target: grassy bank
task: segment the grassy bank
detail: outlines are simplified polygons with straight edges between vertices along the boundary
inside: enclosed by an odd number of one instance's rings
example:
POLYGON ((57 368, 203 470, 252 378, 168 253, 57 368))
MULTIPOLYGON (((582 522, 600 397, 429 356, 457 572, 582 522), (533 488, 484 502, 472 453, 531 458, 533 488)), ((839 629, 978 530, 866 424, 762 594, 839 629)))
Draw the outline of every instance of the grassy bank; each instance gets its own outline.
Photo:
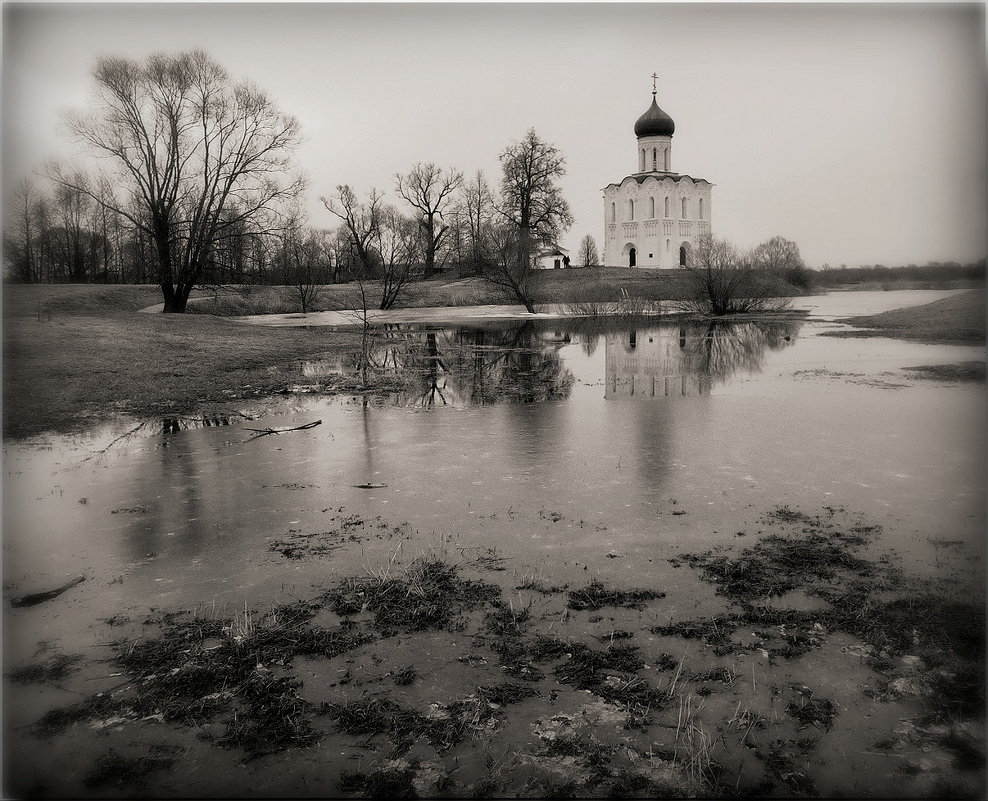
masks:
POLYGON ((974 290, 919 306, 893 310, 873 315, 859 316, 844 319, 840 321, 866 331, 828 332, 835 336, 879 336, 945 343, 983 343, 985 339, 985 290, 974 290))
POLYGON ((49 431, 64 432, 78 430, 118 412, 146 416, 179 415, 215 406, 234 411, 246 400, 257 399, 282 390, 301 379, 301 360, 310 356, 346 352, 358 346, 357 335, 314 329, 265 329, 250 327, 212 317, 140 314, 115 312, 102 315, 59 315, 40 321, 33 317, 6 318, 4 334, 4 437, 17 438, 49 431))
MULTIPOLYGON (((689 296, 689 277, 685 270, 665 271, 646 271, 614 268, 576 269, 539 272, 534 275, 531 292, 535 305, 557 303, 612 303, 628 297, 644 300, 684 299, 689 296)), ((394 308, 412 308, 517 304, 517 299, 509 292, 478 277, 412 282, 403 289, 394 308)), ((192 312, 227 316, 270 313, 299 312, 298 294, 289 288, 276 286, 257 286, 241 291, 224 291, 203 297, 202 301, 189 307, 192 312)), ((360 292, 357 283, 322 286, 311 311, 346 309, 360 307, 360 292)), ((377 308, 381 291, 379 282, 365 282, 368 305, 377 308)))
MULTIPOLYGON (((688 296, 688 273, 684 270, 648 271, 617 268, 570 269, 539 272, 534 275, 532 294, 536 304, 563 303, 614 302, 626 297, 646 300, 682 299, 688 296)), ((66 314, 101 314, 113 311, 134 311, 162 303, 160 289, 153 285, 9 285, 4 287, 4 312, 6 316, 45 318, 66 314)), ((268 313, 289 313, 299 311, 297 293, 285 286, 240 286, 213 290, 199 290, 193 293, 189 310, 194 313, 228 316, 268 313)), ((395 308, 409 308, 514 304, 517 300, 505 289, 475 277, 416 281, 406 285, 395 308)), ((359 287, 354 283, 322 286, 312 311, 353 308, 359 305, 359 287)), ((380 295, 380 282, 365 282, 369 304, 376 308, 380 295)))

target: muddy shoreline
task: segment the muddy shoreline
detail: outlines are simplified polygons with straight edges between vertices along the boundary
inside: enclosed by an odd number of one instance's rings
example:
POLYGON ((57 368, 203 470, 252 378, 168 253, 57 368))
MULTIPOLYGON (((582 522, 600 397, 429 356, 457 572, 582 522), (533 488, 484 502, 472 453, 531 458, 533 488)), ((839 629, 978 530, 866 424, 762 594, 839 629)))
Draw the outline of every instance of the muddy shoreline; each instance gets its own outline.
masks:
MULTIPOLYGON (((106 657, 98 660, 41 648, 36 660, 7 673, 16 694, 36 693, 34 708, 46 710, 14 733, 9 791, 33 797, 96 797, 104 794, 425 797, 825 796, 876 795, 978 797, 984 784, 984 608, 967 588, 902 574, 895 554, 881 547, 881 527, 833 507, 806 512, 779 506, 766 511, 757 531, 737 533, 735 547, 683 553, 669 560, 672 570, 690 571, 714 590, 708 610, 688 619, 670 615, 663 587, 627 587, 612 579, 560 582, 547 575, 520 575, 498 551, 468 555, 450 548, 412 554, 395 545, 391 557, 329 583, 307 599, 256 608, 149 610, 145 618, 94 620, 106 657), (206 784, 183 777, 190 763, 220 769, 206 784), (65 770, 54 776, 45 768, 56 755, 65 770), (260 787, 244 777, 268 776, 260 787)), ((325 560, 370 538, 394 543, 410 532, 341 512, 332 531, 270 547, 284 562, 325 560)))

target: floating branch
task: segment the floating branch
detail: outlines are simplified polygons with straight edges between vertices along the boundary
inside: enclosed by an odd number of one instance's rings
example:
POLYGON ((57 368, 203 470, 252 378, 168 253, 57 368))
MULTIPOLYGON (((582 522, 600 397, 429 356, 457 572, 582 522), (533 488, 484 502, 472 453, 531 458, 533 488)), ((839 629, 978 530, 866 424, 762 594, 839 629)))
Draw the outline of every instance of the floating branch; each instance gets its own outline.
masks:
POLYGON ((11 606, 16 607, 23 607, 36 605, 52 599, 56 597, 85 580, 85 577, 80 575, 63 585, 54 589, 41 592, 27 594, 11 599, 11 606))
POLYGON ((248 442, 261 437, 283 433, 310 429, 322 424, 322 420, 318 420, 300 426, 276 429, 273 428, 261 429, 246 428, 246 430, 256 432, 255 436, 251 437, 248 442))
POLYGON ((385 488, 388 486, 386 483, 370 482, 363 483, 357 484, 352 485, 353 487, 363 489, 374 489, 385 488))

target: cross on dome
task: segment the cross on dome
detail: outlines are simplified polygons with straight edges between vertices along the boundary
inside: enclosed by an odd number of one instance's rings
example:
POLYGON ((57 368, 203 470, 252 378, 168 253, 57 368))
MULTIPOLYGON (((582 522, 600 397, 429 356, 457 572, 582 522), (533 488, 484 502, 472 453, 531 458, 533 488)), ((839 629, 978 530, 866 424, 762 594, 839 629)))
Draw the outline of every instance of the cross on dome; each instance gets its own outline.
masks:
POLYGON ((656 96, 657 92, 656 83, 658 76, 654 71, 651 76, 653 83, 653 98, 650 107, 635 123, 634 130, 637 137, 660 136, 673 136, 675 129, 675 125, 671 117, 657 106, 656 96))

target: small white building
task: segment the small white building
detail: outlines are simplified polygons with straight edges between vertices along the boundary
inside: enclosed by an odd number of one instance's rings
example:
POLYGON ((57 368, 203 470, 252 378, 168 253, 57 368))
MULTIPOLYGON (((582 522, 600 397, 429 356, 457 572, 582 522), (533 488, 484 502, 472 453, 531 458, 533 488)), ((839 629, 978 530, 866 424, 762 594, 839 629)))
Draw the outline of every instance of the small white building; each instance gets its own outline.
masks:
POLYGON ((604 188, 605 229, 603 255, 603 263, 608 266, 655 268, 674 268, 685 264, 699 237, 710 233, 712 184, 707 180, 672 171, 671 147, 676 123, 656 105, 654 87, 651 107, 635 122, 637 172, 604 188))
POLYGON ((538 252, 535 257, 533 265, 534 269, 561 269, 569 266, 568 250, 555 245, 551 245, 538 252))

